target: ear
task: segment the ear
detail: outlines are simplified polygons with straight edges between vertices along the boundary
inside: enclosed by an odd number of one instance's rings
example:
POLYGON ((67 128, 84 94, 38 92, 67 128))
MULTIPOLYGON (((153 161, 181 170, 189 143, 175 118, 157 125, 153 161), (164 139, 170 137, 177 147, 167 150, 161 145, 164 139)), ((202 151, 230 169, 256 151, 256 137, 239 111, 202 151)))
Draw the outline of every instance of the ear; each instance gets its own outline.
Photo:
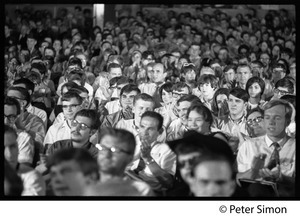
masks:
POLYGON ((158 134, 162 134, 164 130, 163 126, 158 132, 160 133, 158 134))

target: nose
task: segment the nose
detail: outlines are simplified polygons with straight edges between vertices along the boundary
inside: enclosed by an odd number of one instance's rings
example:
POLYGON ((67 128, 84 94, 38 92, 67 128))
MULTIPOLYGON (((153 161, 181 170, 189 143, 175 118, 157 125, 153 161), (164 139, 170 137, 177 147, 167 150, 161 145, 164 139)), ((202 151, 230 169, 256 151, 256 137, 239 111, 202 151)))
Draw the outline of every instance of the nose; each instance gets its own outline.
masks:
POLYGON ((207 196, 220 196, 220 186, 213 182, 212 182, 208 184, 207 189, 207 196))

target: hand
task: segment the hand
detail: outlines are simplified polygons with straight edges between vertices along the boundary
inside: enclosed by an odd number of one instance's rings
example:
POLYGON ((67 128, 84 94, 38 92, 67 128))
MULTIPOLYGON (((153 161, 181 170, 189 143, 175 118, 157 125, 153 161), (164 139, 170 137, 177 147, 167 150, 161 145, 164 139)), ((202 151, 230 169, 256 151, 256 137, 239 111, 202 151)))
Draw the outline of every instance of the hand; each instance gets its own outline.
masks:
POLYGON ((280 165, 278 165, 271 170, 267 168, 262 168, 260 171, 259 169, 259 174, 263 179, 268 180, 275 181, 279 179, 280 175, 280 165))
POLYGON ((146 139, 141 139, 141 157, 146 161, 151 159, 151 153, 150 155, 151 150, 151 146, 150 142, 146 139))
POLYGON ((125 111, 124 109, 123 112, 124 118, 125 120, 132 119, 133 119, 133 117, 132 108, 130 107, 126 107, 125 111))

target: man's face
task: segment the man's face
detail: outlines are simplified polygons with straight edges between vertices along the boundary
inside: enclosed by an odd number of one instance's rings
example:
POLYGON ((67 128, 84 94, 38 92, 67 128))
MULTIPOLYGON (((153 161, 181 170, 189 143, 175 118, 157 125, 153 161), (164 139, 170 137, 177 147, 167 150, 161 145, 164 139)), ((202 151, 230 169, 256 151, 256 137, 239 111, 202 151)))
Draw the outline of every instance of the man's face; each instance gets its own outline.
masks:
POLYGON ((229 70, 225 72, 224 73, 225 79, 227 82, 232 81, 235 79, 235 71, 232 69, 229 70))
POLYGON ((253 77, 252 76, 251 69, 250 71, 249 67, 241 67, 237 69, 237 81, 241 84, 246 84, 249 78, 253 77))
POLYGON ((193 56, 198 56, 200 53, 200 46, 194 45, 193 44, 190 48, 190 55, 193 56))
POLYGON ((142 59, 142 62, 143 66, 147 66, 149 63, 154 62, 153 56, 152 55, 148 55, 146 59, 142 59))
POLYGON ((256 37, 250 37, 250 39, 249 43, 251 47, 253 47, 257 45, 257 41, 256 37))
POLYGON ((151 117, 146 117, 148 116, 144 117, 143 117, 140 122, 139 133, 139 137, 140 135, 141 140, 145 140, 149 142, 150 143, 155 142, 160 133, 158 129, 158 120, 151 117))
POLYGON ((191 102, 186 101, 182 101, 182 103, 181 101, 177 107, 177 110, 179 117, 182 121, 186 120, 186 118, 187 112, 190 106, 191 106, 191 102))
POLYGON ((286 74, 284 70, 281 68, 274 68, 272 71, 272 76, 273 80, 275 83, 279 80, 283 78, 286 74))
POLYGON ((133 102, 136 95, 137 95, 137 91, 132 91, 130 92, 123 92, 123 93, 120 97, 120 102, 123 109, 128 109, 132 110, 133 106, 133 102))
POLYGON ((270 58, 269 55, 265 54, 262 54, 260 57, 260 61, 262 62, 264 67, 267 67, 268 66, 270 62, 270 58))
POLYGON ((120 92, 123 87, 129 83, 117 84, 117 83, 115 84, 110 86, 108 90, 109 95, 110 93, 111 98, 120 98, 120 92))
POLYGON ((256 111, 256 112, 251 113, 247 118, 247 124, 254 136, 255 137, 261 136, 265 134, 266 132, 264 125, 263 118, 262 114, 261 113, 256 111))
POLYGON ((215 92, 215 89, 212 87, 211 83, 203 83, 205 84, 200 84, 200 89, 203 94, 204 97, 208 99, 212 99, 213 96, 215 92))
POLYGON ((266 130, 268 136, 276 137, 280 136, 285 133, 285 129, 288 125, 288 122, 285 117, 286 113, 285 106, 281 105, 277 105, 273 107, 266 110, 265 109, 264 116, 264 123, 266 130))
POLYGON ((17 110, 16 106, 8 105, 4 105, 4 124, 6 124, 12 127, 14 124, 17 117, 17 110))
POLYGON ((154 73, 153 71, 153 82, 156 83, 161 83, 165 81, 165 76, 166 78, 167 74, 168 73, 164 72, 163 65, 159 64, 158 64, 154 66, 153 69, 154 73))
POLYGON ((55 56, 54 52, 50 49, 45 49, 45 53, 44 51, 45 54, 43 55, 48 56, 54 57, 55 56))
POLYGON ((263 71, 263 67, 261 67, 257 64, 251 63, 252 73, 253 71, 253 77, 255 75, 260 77, 260 75, 263 71))
POLYGON ((35 39, 31 38, 27 38, 27 46, 28 50, 34 49, 32 48, 36 45, 37 41, 35 39))
POLYGON ((220 49, 218 54, 218 58, 222 61, 225 61, 228 57, 228 53, 226 49, 220 49))
POLYGON ((139 123, 140 119, 140 118, 144 112, 148 111, 152 111, 154 110, 154 106, 153 102, 147 101, 145 101, 141 99, 140 99, 136 101, 134 106, 133 109, 134 116, 137 120, 139 123))
POLYGON ((51 185, 55 196, 78 196, 82 194, 84 190, 84 189, 88 184, 88 177, 84 175, 79 166, 78 163, 73 160, 67 160, 69 161, 64 161, 58 164, 51 167, 50 171, 51 181, 51 185))
POLYGON ((232 177, 232 171, 228 163, 224 161, 204 161, 196 166, 195 171, 193 189, 192 189, 196 197, 228 197, 232 195, 235 189, 235 183, 232 177))
POLYGON ((72 98, 68 101, 62 101, 62 103, 63 113, 66 119, 68 120, 72 120, 77 111, 79 111, 81 109, 81 105, 80 105, 78 100, 76 98, 72 98))
POLYGON ((196 74, 194 70, 189 70, 189 72, 188 70, 184 76, 186 82, 187 81, 189 83, 194 82, 196 77, 196 74))
POLYGON ((19 153, 17 140, 16 136, 13 133, 7 132, 4 135, 4 154, 5 158, 13 168, 15 168, 18 162, 18 155, 19 153))
POLYGON ((151 83, 152 81, 153 83, 153 73, 154 75, 153 67, 151 66, 147 66, 146 71, 147 69, 147 75, 151 83))
POLYGON ((122 72, 121 68, 117 67, 118 68, 111 68, 109 74, 109 79, 111 79, 117 77, 122 76, 122 72))
POLYGON ((19 104, 20 104, 21 110, 22 111, 26 104, 26 100, 24 100, 22 95, 19 91, 15 90, 10 90, 7 92, 7 96, 9 97, 16 98, 14 99, 18 100, 19 104))
POLYGON ((83 116, 76 116, 72 122, 71 127, 71 141, 79 143, 84 144, 88 142, 92 132, 91 130, 92 121, 90 118, 83 116))
POLYGON ((104 148, 106 148, 100 151, 99 150, 98 158, 98 162, 100 169, 100 171, 108 174, 115 175, 119 175, 123 173, 127 165, 132 159, 132 155, 128 154, 129 153, 133 153, 132 148, 130 151, 130 148, 126 142, 122 142, 117 138, 113 136, 109 135, 106 135, 101 139, 99 144, 104 148), (120 152, 116 152, 112 153, 110 149, 114 148, 120 152))
POLYGON ((238 115, 243 113, 246 107, 246 104, 248 104, 243 101, 243 100, 236 97, 230 94, 229 96, 228 103, 229 110, 231 115, 238 115))
POLYGON ((179 169, 180 171, 181 176, 185 183, 189 184, 191 181, 191 176, 192 166, 196 159, 199 158, 200 154, 200 153, 195 151, 187 154, 178 154, 178 161, 177 159, 179 169))

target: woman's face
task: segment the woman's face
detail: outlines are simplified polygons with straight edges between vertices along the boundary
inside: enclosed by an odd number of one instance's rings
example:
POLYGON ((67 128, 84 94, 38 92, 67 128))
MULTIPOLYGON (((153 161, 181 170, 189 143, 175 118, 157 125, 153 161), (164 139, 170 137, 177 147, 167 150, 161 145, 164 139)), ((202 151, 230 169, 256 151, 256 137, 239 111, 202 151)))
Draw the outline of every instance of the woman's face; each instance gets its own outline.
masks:
POLYGON ((204 120, 204 117, 195 110, 192 110, 188 115, 188 121, 187 125, 189 130, 194 130, 200 133, 206 133, 210 131, 210 126, 208 122, 204 120))
POLYGON ((168 92, 164 90, 162 90, 162 101, 166 104, 168 104, 172 102, 172 92, 168 92))
POLYGON ((262 90, 261 89, 260 85, 256 82, 254 83, 248 88, 248 92, 250 96, 250 97, 254 98, 259 97, 259 94, 260 96, 262 90))
POLYGON ((141 54, 139 53, 135 53, 132 58, 132 61, 138 63, 142 62, 141 61, 141 54))

